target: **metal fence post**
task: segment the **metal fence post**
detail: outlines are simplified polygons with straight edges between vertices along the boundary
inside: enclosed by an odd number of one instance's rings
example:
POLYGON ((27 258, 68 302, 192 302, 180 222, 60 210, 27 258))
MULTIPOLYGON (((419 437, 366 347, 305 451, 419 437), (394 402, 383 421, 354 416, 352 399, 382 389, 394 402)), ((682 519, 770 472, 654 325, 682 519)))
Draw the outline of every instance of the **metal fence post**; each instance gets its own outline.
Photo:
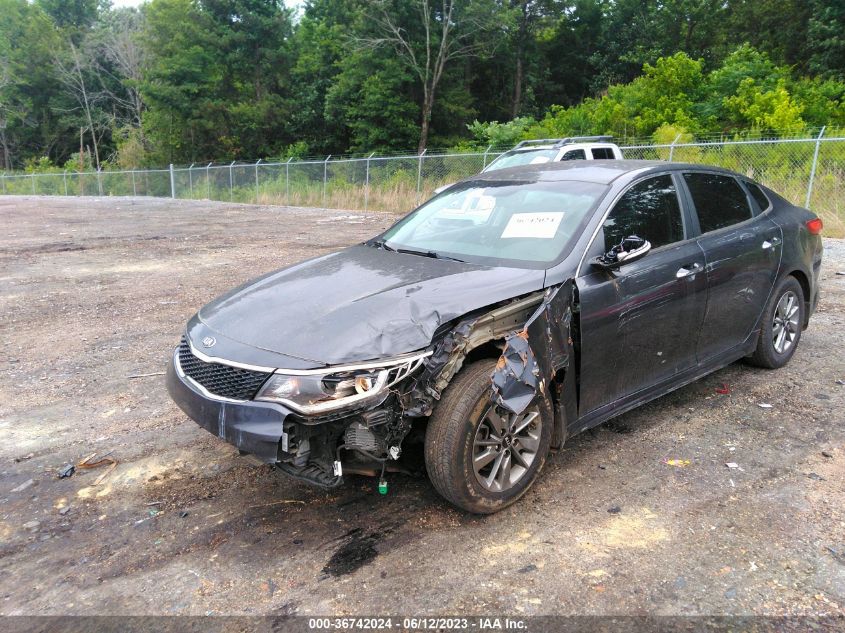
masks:
POLYGON ((813 158, 806 197, 805 203, 805 207, 809 208, 812 192, 815 175, 816 171, 821 140, 827 126, 822 126, 819 134, 816 140, 813 158))
POLYGON ((289 157, 285 164, 286 182, 286 205, 290 207, 290 187, 289 172, 289 168, 292 158, 293 157, 289 157))
POLYGON ((670 151, 668 159, 668 163, 673 161, 673 157, 675 146, 677 142, 681 136, 680 132, 675 138, 672 143, 670 147, 670 151))
POLYGON ((68 195, 67 178, 67 173, 66 169, 63 173, 63 175, 64 195, 66 196, 68 195))
POLYGON ((190 198, 193 199, 193 192, 192 173, 192 169, 194 165, 192 162, 188 169, 189 173, 189 184, 190 198))
POLYGON ((422 166, 424 157, 427 151, 427 147, 419 155, 418 159, 417 190, 418 194, 421 190, 422 166))
POLYGON ((210 167, 213 163, 214 162, 210 162, 207 166, 206 168, 207 190, 207 199, 211 201, 210 179, 210 167))
POLYGON ((133 196, 137 196, 136 180, 135 176, 135 172, 134 170, 130 170, 132 180, 133 196))
POLYGON ((97 171, 98 194, 101 196, 104 195, 104 191, 102 183, 102 174, 100 166, 99 168, 98 166, 97 171))
POLYGON ((0 176, 0 182, 2 182, 2 191, 5 196, 6 192, 5 177, 5 172, 3 172, 0 176))
POLYGON ((255 165, 255 203, 258 204, 259 196, 259 173, 258 166, 262 159, 259 159, 255 165))
POLYGON ((31 174, 31 182, 32 194, 35 195, 36 195, 35 183, 35 173, 31 174))
POLYGON ((493 146, 491 143, 486 149, 483 154, 483 168, 486 168, 488 154, 491 149, 493 146))
POLYGON ((370 186, 370 161, 373 156, 375 152, 373 152, 367 157, 366 161, 365 184, 365 199, 364 210, 367 211, 368 209, 368 202, 370 186))
POLYGON ((328 155, 324 162, 324 174, 322 196, 322 204, 325 209, 326 201, 327 176, 327 165, 332 155, 328 155))
POLYGON ((233 199, 233 166, 235 163, 234 159, 230 164, 229 167, 229 173, 230 195, 230 201, 234 200, 233 199))
POLYGON ((174 168, 173 164, 170 164, 169 167, 170 178, 171 192, 171 198, 174 199, 176 198, 175 183, 174 168))

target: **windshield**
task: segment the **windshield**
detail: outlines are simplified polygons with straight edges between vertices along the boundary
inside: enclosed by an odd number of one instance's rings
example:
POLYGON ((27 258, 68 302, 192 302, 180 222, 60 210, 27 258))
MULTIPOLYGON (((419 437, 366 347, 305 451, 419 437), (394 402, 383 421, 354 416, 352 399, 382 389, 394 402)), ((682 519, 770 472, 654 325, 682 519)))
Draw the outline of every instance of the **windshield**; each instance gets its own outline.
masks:
POLYGON ((566 253, 573 238, 580 233, 588 215, 606 190, 606 185, 574 181, 552 182, 476 182, 456 186, 429 201, 384 233, 374 244, 397 250, 404 250, 435 257, 453 258, 481 264, 541 268, 557 261, 566 253))
POLYGON ((560 149, 550 148, 545 149, 511 150, 503 154, 493 161, 483 170, 484 172, 518 166, 532 164, 540 164, 554 161, 560 149))

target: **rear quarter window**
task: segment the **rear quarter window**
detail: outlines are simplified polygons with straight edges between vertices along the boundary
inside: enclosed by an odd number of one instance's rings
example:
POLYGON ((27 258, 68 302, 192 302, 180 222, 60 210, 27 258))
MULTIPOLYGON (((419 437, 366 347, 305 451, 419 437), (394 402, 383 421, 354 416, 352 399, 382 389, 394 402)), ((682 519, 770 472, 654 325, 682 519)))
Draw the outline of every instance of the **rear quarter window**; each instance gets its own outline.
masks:
POLYGON ((759 186, 749 181, 745 181, 746 186, 759 207, 761 211, 765 211, 771 204, 767 196, 759 186))
POLYGON ((701 232, 706 233, 748 220, 752 217, 751 207, 744 191, 733 177, 718 174, 690 172, 684 174, 684 179, 691 194, 699 221, 701 232))

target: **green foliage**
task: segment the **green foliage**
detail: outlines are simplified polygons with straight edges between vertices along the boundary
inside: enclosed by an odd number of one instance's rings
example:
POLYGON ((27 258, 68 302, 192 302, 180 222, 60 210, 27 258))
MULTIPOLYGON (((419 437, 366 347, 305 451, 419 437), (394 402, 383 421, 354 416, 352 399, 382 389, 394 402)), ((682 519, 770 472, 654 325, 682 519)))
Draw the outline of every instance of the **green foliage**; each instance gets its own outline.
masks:
POLYGON ((26 160, 24 167, 24 171, 27 173, 47 173, 56 171, 57 167, 48 156, 43 156, 37 158, 33 157, 26 160))
POLYGON ((610 86, 603 97, 585 99, 581 104, 570 107, 552 106, 536 125, 526 125, 525 120, 515 120, 506 124, 476 122, 468 127, 479 145, 494 137, 510 142, 530 138, 584 134, 610 134, 622 139, 651 137, 657 142, 670 143, 679 134, 684 138, 715 131, 729 134, 748 131, 759 136, 786 136, 796 134, 810 127, 845 124, 845 83, 833 80, 793 78, 788 68, 775 65, 767 55, 744 44, 725 58, 720 66, 705 74, 702 60, 693 60, 682 52, 658 59, 654 65, 645 64, 641 76, 628 83, 610 86))
POLYGON ((811 9, 807 29, 807 45, 811 53, 807 65, 809 71, 822 77, 845 80, 845 0, 811 0, 809 4, 811 9))
POLYGON ((356 152, 383 152, 389 150, 405 149, 415 145, 419 131, 418 124, 419 110, 416 104, 407 98, 407 89, 413 81, 407 70, 395 59, 374 57, 370 51, 354 52, 339 62, 340 71, 326 94, 325 119, 345 122, 349 150, 356 152))
POLYGON ((508 122, 500 123, 495 121, 488 123, 482 123, 477 120, 467 126, 477 141, 476 148, 483 148, 489 146, 496 148, 512 146, 527 136, 531 130, 537 126, 537 121, 530 117, 518 117, 508 122))
POLYGON ((291 10, 283 0, 148 0, 136 8, 113 8, 107 0, 0 0, 0 168, 10 171, 45 156, 59 165, 96 149, 103 164, 128 167, 284 156, 400 151, 423 145, 468 147, 507 146, 523 138, 606 133, 622 138, 736 133, 745 129, 758 136, 795 133, 809 127, 845 126, 845 0, 579 0, 449 0, 424 4, 414 0, 307 0, 291 10))
POLYGON ((148 155, 142 133, 141 129, 130 126, 126 126, 118 129, 115 135, 117 137, 115 163, 122 169, 135 169, 143 167, 149 164, 148 155))

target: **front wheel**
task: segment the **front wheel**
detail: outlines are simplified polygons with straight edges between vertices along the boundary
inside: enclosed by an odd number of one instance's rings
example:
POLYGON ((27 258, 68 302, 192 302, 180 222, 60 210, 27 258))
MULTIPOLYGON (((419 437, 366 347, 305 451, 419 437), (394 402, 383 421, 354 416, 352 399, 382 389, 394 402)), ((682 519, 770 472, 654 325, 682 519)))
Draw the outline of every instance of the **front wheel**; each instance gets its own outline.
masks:
POLYGON ((756 350, 749 358, 750 363, 757 366, 772 369, 783 367, 790 360, 796 349, 800 340, 804 318, 804 295, 800 284, 793 276, 787 276, 779 282, 771 296, 762 317, 761 331, 756 350))
POLYGON ((552 409, 546 398, 541 398, 520 414, 514 414, 491 402, 490 378, 497 363, 492 360, 482 360, 468 366, 457 375, 445 392, 429 420, 426 432, 425 453, 426 468, 433 485, 442 496, 458 507, 473 513, 488 514, 504 508, 518 500, 535 480, 543 465, 549 450, 554 422, 552 409))

